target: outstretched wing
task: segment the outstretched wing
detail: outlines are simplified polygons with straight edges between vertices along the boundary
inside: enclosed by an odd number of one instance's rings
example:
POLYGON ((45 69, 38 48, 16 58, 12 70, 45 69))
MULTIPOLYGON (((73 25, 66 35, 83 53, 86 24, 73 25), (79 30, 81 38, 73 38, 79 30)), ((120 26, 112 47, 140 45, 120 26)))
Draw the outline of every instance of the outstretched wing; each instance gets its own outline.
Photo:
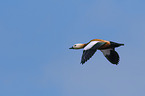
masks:
POLYGON ((106 42, 93 41, 91 42, 85 47, 82 55, 81 62, 83 64, 92 57, 99 47, 105 44, 106 42))
POLYGON ((116 64, 116 66, 119 62, 119 56, 117 52, 116 52, 114 48, 110 48, 110 49, 101 50, 101 53, 102 51, 104 55, 112 64, 116 64))

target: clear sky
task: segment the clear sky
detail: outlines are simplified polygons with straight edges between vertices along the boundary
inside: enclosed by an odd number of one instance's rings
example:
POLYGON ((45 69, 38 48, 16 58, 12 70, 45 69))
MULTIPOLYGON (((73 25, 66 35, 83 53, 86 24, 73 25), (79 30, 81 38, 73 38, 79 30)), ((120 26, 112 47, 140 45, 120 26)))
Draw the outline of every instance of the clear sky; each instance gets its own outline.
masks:
POLYGON ((143 96, 145 93, 145 59, 144 55, 145 43, 145 0, 1 0, 0 3, 0 70, 0 96, 143 96), (87 43, 90 39, 103 39, 125 44, 125 46, 116 49, 120 56, 120 61, 119 65, 113 65, 109 62, 106 59, 100 51, 97 51, 95 55, 86 63, 83 65, 80 64, 81 55, 83 50, 69 50, 68 48, 77 43, 87 43))

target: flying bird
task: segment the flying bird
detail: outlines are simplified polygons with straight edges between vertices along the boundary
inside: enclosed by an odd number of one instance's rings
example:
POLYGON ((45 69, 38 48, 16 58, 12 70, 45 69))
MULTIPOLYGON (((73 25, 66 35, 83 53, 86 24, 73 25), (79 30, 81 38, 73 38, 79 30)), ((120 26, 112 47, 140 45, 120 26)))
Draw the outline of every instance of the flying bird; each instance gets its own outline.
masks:
POLYGON ((123 46, 124 44, 117 43, 110 41, 108 41, 100 39, 94 39, 89 42, 84 44, 76 44, 74 45, 70 48, 68 49, 82 49, 82 48, 84 49, 83 52, 81 60, 81 64, 83 64, 92 57, 97 50, 100 50, 103 54, 112 64, 116 64, 116 66, 119 62, 119 56, 117 52, 115 50, 116 47, 123 46))

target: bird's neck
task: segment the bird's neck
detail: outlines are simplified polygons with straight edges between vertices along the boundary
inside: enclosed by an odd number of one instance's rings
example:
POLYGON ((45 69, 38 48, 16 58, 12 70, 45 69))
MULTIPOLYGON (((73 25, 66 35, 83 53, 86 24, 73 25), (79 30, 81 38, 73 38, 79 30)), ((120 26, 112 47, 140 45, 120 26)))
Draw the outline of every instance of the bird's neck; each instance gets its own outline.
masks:
POLYGON ((82 48, 85 48, 83 47, 87 46, 87 42, 86 44, 82 44, 82 48))

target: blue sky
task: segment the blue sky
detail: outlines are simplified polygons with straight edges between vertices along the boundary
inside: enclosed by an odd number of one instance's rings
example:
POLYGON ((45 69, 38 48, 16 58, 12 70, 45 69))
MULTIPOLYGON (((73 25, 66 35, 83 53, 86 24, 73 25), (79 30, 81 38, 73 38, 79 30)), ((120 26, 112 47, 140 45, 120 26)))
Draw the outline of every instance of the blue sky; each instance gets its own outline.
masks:
POLYGON ((145 37, 145 11, 144 0, 73 0, 5 0, 1 0, 0 3, 0 51, 0 90, 0 96, 143 96, 145 93, 145 78, 144 74, 145 62, 144 55, 145 43, 144 45, 145 37), (77 43, 87 43, 90 39, 103 39, 125 44, 125 46, 116 49, 120 56, 120 64, 116 66, 111 64, 106 59, 101 52, 97 51, 95 55, 86 63, 83 65, 80 64, 81 55, 83 50, 69 50, 68 48, 77 43))

